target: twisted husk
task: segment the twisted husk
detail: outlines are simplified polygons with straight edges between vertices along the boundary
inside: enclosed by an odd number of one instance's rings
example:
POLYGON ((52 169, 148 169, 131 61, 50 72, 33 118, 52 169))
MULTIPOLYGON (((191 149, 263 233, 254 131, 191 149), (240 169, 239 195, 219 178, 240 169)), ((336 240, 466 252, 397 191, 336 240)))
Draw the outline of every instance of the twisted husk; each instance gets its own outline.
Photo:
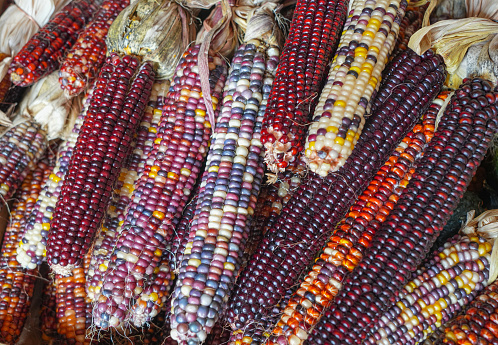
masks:
POLYGON ((157 79, 170 79, 173 75, 176 66, 186 48, 195 37, 195 26, 192 21, 191 15, 178 2, 167 0, 139 0, 130 5, 121 12, 110 27, 106 41, 109 53, 116 52, 138 56, 145 60, 155 63, 157 79))

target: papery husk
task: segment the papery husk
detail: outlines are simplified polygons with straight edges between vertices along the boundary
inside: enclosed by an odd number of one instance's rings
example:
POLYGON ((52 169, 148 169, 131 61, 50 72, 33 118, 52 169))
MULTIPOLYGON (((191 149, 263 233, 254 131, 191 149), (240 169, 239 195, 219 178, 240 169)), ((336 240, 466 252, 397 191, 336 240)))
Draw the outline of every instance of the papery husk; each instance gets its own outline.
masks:
POLYGON ((0 52, 11 56, 0 62, 0 81, 4 78, 10 65, 13 56, 15 56, 36 32, 49 21, 52 15, 70 2, 72 0, 15 0, 0 17, 0 52))
POLYGON ((421 29, 411 36, 408 46, 418 54, 422 54, 429 49, 433 50, 444 58, 449 76, 446 85, 453 89, 458 88, 464 78, 473 77, 481 77, 497 84, 498 80, 498 38, 498 23, 489 19, 474 17, 461 19, 441 21, 421 29))
POLYGON ((460 233, 467 235, 477 235, 486 239, 492 246, 489 272, 488 285, 494 282, 498 276, 498 241, 495 240, 498 236, 498 209, 493 210, 489 210, 484 212, 474 219, 475 211, 470 211, 467 215, 467 220, 460 231, 460 233))
POLYGON ((467 12, 465 5, 465 0, 430 0, 429 5, 425 13, 425 14, 422 26, 427 26, 431 24, 442 20, 455 19, 459 19, 468 17, 467 12))
POLYGON ((154 62, 156 69, 156 79, 170 79, 173 75, 176 67, 183 53, 195 37, 195 26, 192 20, 191 14, 175 1, 165 0, 139 0, 124 9, 114 21, 109 30, 106 42, 109 52, 116 52, 138 56, 144 60, 154 62))
POLYGON ((243 41, 248 42, 254 39, 259 39, 269 45, 275 45, 281 48, 285 41, 285 36, 278 24, 278 11, 280 7, 277 2, 268 1, 261 6, 249 12, 248 18, 246 20, 246 28, 243 41))
POLYGON ((58 79, 58 72, 56 71, 34 84, 22 100, 16 113, 18 117, 27 118, 25 119, 33 118, 47 133, 47 140, 57 139, 61 137, 67 119, 70 114, 78 114, 80 109, 81 102, 79 97, 72 98, 65 95, 64 91, 60 87, 58 79))

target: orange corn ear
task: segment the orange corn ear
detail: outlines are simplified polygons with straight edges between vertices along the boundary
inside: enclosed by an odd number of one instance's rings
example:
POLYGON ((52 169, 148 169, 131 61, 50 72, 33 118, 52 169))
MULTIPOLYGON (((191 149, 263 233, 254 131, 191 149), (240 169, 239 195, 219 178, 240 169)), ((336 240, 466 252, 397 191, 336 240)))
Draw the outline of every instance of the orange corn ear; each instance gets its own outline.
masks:
POLYGON ((90 19, 97 8, 98 2, 93 0, 77 0, 69 3, 32 37, 13 59, 9 69, 11 75, 11 79, 14 84, 24 87, 29 86, 57 69, 63 56, 66 52, 75 42, 81 30, 90 19))
POLYGON ((69 95, 76 95, 83 91, 98 75, 98 71, 104 62, 107 50, 105 41, 109 27, 117 16, 125 7, 129 5, 129 0, 105 0, 99 8, 91 23, 86 26, 79 36, 75 44, 68 53, 59 71, 59 79, 62 89, 66 90, 69 95))
POLYGON ((29 214, 34 207, 43 183, 48 177, 52 169, 48 160, 41 160, 35 169, 27 175, 15 196, 15 201, 10 216, 11 220, 7 227, 2 244, 0 262, 0 342, 6 344, 15 344, 19 338, 25 323, 31 303, 35 281, 38 274, 38 269, 23 269, 16 260, 16 250, 29 214))

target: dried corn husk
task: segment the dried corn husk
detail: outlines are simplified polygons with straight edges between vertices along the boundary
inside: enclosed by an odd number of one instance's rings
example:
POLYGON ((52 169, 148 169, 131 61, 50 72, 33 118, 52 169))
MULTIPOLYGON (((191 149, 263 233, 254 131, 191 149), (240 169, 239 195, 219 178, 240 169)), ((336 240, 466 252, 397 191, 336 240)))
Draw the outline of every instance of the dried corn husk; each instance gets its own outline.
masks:
POLYGON ((61 137, 67 118, 73 116, 77 116, 80 110, 80 97, 71 98, 66 96, 58 83, 58 72, 54 72, 33 85, 21 102, 18 109, 16 118, 28 119, 33 118, 47 133, 47 139, 50 140, 61 137))
POLYGON ((474 17, 461 19, 441 21, 421 29, 412 36, 408 46, 420 55, 428 49, 432 49, 444 58, 449 76, 447 86, 454 89, 458 88, 464 78, 478 76, 487 79, 496 84, 498 80, 498 23, 490 19, 474 17))
POLYGON ((280 7, 277 2, 268 1, 261 6, 250 12, 246 20, 246 27, 245 31, 244 42, 248 42, 254 39, 259 39, 268 44, 269 45, 275 45, 279 47, 283 46, 285 39, 284 34, 278 24, 278 11, 280 7))
POLYGON ((195 37, 195 26, 189 13, 175 1, 167 0, 139 0, 122 11, 110 27, 106 41, 109 52, 117 52, 141 56, 145 60, 154 62, 156 66, 156 79, 170 79, 173 75, 176 66, 186 48, 195 37))
POLYGON ((0 53, 4 53, 11 56, 3 60, 0 64, 0 81, 5 76, 10 65, 12 56, 16 55, 19 51, 38 30, 48 22, 52 15, 70 2, 72 0, 15 0, 13 4, 9 6, 0 18, 0 53))

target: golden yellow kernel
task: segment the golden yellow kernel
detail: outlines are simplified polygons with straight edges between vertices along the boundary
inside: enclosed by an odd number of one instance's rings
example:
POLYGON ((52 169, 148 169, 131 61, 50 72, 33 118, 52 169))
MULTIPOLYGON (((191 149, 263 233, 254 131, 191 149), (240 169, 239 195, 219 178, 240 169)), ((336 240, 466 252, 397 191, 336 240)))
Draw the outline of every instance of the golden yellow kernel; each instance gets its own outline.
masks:
POLYGON ((345 140, 344 139, 340 137, 336 137, 334 141, 335 143, 340 145, 344 145, 345 140))
MULTIPOLYGON (((326 129, 327 132, 331 132, 332 133, 337 134, 338 130, 339 129, 335 126, 328 126, 326 129)), ((344 102, 343 102, 344 104, 346 103, 344 102)))
POLYGON ((164 219, 165 215, 164 213, 156 210, 152 214, 152 216, 160 220, 164 219))

